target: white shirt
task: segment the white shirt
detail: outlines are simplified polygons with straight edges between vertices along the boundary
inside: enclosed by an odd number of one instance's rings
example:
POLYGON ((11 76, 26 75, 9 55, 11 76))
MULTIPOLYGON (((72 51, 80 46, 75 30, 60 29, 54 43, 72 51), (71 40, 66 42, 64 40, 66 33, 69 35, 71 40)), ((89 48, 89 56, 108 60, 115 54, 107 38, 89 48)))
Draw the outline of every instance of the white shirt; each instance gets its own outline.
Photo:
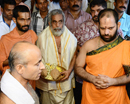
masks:
POLYGON ((13 30, 16 26, 16 25, 13 21, 12 19, 10 27, 3 21, 3 15, 1 15, 0 18, 0 39, 1 37, 1 36, 8 33, 13 30))
POLYGON ((57 3, 56 3, 52 1, 52 2, 49 0, 48 0, 49 2, 49 7, 48 8, 49 12, 55 9, 61 9, 59 2, 57 3))
POLYGON ((88 7, 88 0, 82 0, 82 10, 86 12, 86 11, 88 7))
POLYGON ((31 11, 31 0, 27 0, 24 2, 30 9, 31 11))

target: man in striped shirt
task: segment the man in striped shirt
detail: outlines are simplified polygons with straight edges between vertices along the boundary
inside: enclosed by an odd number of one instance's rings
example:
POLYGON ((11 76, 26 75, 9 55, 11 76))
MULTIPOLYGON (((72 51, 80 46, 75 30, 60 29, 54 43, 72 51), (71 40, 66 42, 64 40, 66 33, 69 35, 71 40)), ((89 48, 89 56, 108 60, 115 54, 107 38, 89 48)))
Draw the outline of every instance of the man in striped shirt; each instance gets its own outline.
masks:
POLYGON ((36 6, 39 10, 36 12, 32 13, 32 17, 31 20, 32 18, 31 23, 31 29, 34 30, 37 35, 45 29, 48 25, 48 1, 46 0, 36 0, 36 6))

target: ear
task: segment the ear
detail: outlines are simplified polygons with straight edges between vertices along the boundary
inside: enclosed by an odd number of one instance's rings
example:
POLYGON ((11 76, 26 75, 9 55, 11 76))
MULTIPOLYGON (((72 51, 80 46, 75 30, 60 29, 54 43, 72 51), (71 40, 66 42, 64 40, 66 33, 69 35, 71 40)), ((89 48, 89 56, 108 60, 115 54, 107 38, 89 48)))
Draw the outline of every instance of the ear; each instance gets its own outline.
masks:
POLYGON ((35 6, 38 8, 38 6, 36 2, 35 6))
POLYGON ((18 66, 17 64, 15 68, 20 75, 23 74, 23 73, 25 69, 24 65, 20 64, 18 64, 18 66))
POLYGON ((117 24, 119 30, 121 23, 122 22, 119 22, 117 24))
POLYGON ((16 18, 13 17, 12 19, 16 25, 16 18))
POLYGON ((3 8, 1 6, 1 11, 3 14, 3 8))
POLYGON ((114 6, 116 6, 116 2, 113 2, 114 6))

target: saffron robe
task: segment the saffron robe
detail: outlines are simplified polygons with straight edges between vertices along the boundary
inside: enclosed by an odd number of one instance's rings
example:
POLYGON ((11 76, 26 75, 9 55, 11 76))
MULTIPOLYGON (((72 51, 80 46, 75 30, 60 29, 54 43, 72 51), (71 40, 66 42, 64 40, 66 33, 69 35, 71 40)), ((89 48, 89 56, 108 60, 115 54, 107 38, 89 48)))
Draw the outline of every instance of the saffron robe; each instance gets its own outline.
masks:
MULTIPOLYGON (((33 30, 29 30, 22 35, 19 35, 16 29, 16 26, 11 32, 2 36, 0 42, 0 69, 3 73, 3 75, 7 68, 8 70, 9 68, 9 66, 7 66, 3 67, 3 63, 7 58, 8 60, 8 57, 12 47, 13 47, 14 44, 20 41, 27 41, 31 43, 35 44, 36 40, 37 40, 37 36, 33 30)), ((33 87, 34 89, 35 86, 34 81, 32 84, 30 81, 30 83, 33 87)))
MULTIPOLYGON (((97 75, 100 74, 108 76, 112 78, 120 77, 121 76, 125 74, 125 72, 123 66, 123 65, 127 65, 130 66, 130 41, 123 40, 120 36, 115 40, 115 41, 111 43, 99 48, 99 49, 91 51, 92 52, 87 53, 86 62, 87 66, 86 67, 86 71, 91 74, 95 76, 99 76, 97 75)), ((91 83, 84 81, 83 80, 82 95, 82 103, 80 104, 130 104, 130 102, 127 94, 126 87, 125 85, 119 86, 111 86, 105 89, 96 89, 96 87, 91 83)))

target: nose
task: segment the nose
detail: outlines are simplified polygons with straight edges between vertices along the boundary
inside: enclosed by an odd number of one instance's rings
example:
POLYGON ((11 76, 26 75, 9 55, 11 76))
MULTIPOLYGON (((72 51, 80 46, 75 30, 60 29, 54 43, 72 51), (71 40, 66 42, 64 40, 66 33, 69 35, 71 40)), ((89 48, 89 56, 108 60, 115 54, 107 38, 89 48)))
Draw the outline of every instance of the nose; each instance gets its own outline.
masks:
POLYGON ((43 6, 44 6, 44 3, 40 4, 43 6))
POLYGON ((28 20, 24 20, 24 25, 29 25, 30 24, 30 20, 26 19, 28 20))
POLYGON ((122 1, 122 6, 126 5, 125 4, 125 1, 122 1))
POLYGON ((109 29, 105 29, 105 34, 109 34, 109 29))
POLYGON ((60 23, 58 21, 56 24, 56 27, 59 27, 60 25, 60 23))
POLYGON ((98 15, 98 11, 95 11, 94 13, 97 17, 98 15))
POLYGON ((74 0, 74 4, 77 5, 78 4, 78 0, 74 0))
POLYGON ((41 61, 40 66, 40 70, 41 70, 45 69, 45 66, 41 61))
POLYGON ((13 15, 13 10, 10 10, 10 13, 8 14, 13 15))

